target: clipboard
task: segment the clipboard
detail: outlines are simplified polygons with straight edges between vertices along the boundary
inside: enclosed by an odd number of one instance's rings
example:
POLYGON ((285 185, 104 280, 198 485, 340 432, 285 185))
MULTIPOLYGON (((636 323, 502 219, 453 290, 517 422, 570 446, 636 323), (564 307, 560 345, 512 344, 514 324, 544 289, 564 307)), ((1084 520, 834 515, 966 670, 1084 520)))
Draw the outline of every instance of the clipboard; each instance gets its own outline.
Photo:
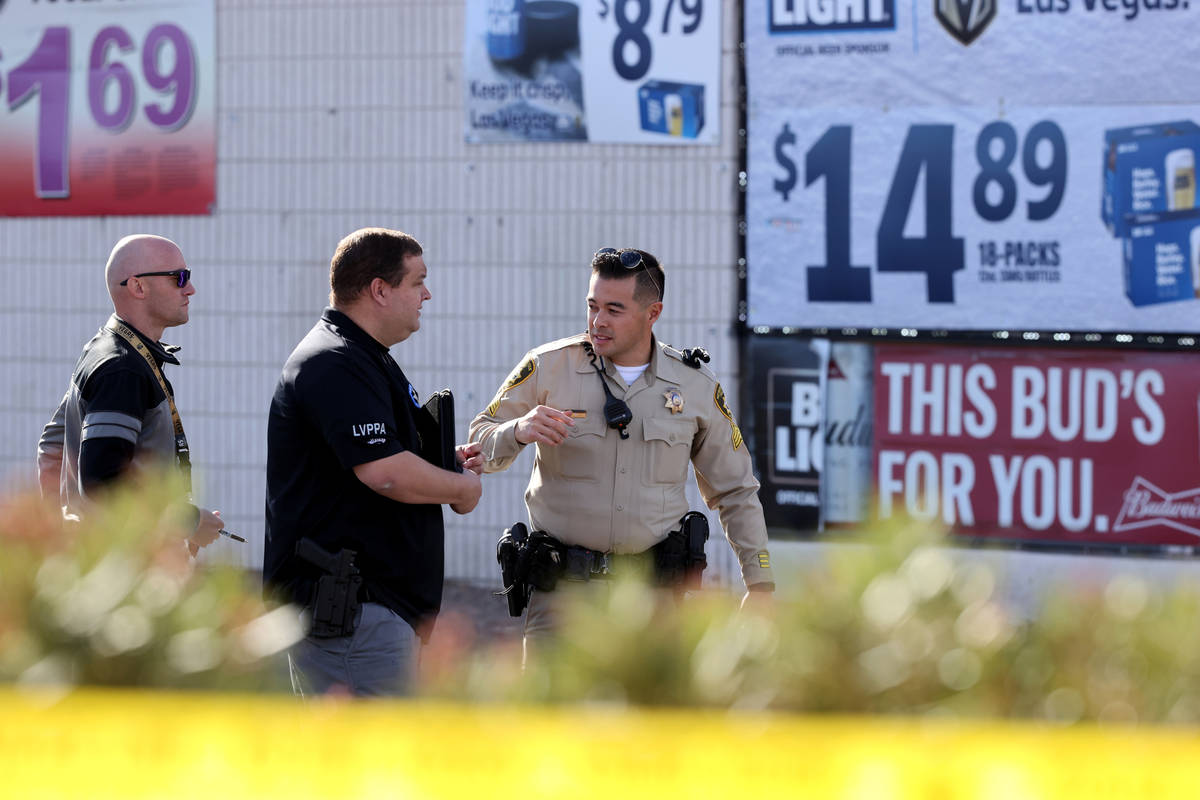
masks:
POLYGON ((422 442, 422 456, 428 461, 441 468, 461 473, 463 468, 458 463, 456 456, 453 395, 448 388, 430 394, 423 406, 433 423, 430 429, 420 431, 422 442))

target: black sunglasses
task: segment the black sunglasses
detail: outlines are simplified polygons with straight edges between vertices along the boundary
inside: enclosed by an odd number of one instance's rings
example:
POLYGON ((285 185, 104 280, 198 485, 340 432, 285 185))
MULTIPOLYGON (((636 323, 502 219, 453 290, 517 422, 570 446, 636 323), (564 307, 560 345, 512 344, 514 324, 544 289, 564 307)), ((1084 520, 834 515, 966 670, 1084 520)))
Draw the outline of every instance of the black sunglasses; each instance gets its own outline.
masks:
MULTIPOLYGON (((178 288, 184 288, 190 280, 191 269, 177 269, 169 271, 155 271, 136 274, 130 277, 139 278, 153 276, 170 276, 176 278, 178 288)), ((120 282, 120 286, 128 285, 128 278, 120 282)))
POLYGON ((644 267, 647 275, 661 298, 663 294, 648 265, 644 264, 643 257, 637 250, 627 249, 619 251, 615 248, 605 247, 597 251, 594 256, 605 255, 617 255, 623 267, 627 270, 635 270, 640 267, 644 267))

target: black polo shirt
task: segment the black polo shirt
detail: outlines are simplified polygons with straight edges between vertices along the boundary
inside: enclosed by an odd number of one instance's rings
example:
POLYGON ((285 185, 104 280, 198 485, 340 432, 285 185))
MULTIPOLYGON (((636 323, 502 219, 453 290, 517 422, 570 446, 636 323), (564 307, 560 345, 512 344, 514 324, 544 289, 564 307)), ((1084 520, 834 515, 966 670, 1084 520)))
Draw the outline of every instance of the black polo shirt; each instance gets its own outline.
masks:
POLYGON ((320 320, 295 349, 285 364, 272 401, 268 426, 266 525, 264 583, 300 605, 310 604, 318 569, 295 556, 295 545, 304 536, 334 553, 345 547, 353 550, 371 600, 386 605, 415 627, 436 615, 441 602, 444 561, 444 535, 441 505, 411 505, 393 501, 369 489, 354 474, 353 467, 409 450, 419 455, 418 418, 429 413, 421 408, 417 394, 386 348, 343 313, 327 307, 320 320))

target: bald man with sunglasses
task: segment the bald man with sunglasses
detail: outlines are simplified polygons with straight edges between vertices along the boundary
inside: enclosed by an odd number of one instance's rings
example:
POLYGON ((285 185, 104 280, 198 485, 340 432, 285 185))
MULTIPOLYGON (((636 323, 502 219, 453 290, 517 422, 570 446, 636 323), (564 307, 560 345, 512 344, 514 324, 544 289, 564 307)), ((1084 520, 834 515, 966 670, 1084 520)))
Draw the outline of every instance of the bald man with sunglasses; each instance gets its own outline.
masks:
MULTIPOLYGON (((37 444, 39 481, 44 498, 58 497, 67 519, 83 516, 91 494, 134 469, 167 468, 179 470, 190 488, 190 454, 171 386, 162 370, 165 364, 177 365, 176 348, 159 341, 165 329, 187 323, 190 298, 196 291, 182 253, 175 243, 159 236, 133 235, 117 241, 106 264, 105 279, 115 312, 84 348, 63 399, 37 444)), ((187 542, 193 555, 216 539, 224 526, 219 513, 196 508, 196 525, 187 542)))
POLYGON ((690 515, 685 493, 689 463, 694 465, 701 496, 719 515, 749 592, 773 592, 774 584, 767 548, 767 532, 749 454, 715 375, 698 358, 658 341, 651 330, 663 311, 664 272, 656 257, 643 250, 603 248, 592 257, 586 332, 531 349, 497 392, 491 404, 470 424, 469 441, 480 443, 486 473, 507 469, 528 444, 537 448, 533 471, 525 497, 532 529, 546 532, 560 544, 561 563, 568 566, 548 596, 534 591, 525 615, 526 650, 556 630, 562 597, 627 569, 653 568, 662 583, 666 556, 655 548, 690 515))

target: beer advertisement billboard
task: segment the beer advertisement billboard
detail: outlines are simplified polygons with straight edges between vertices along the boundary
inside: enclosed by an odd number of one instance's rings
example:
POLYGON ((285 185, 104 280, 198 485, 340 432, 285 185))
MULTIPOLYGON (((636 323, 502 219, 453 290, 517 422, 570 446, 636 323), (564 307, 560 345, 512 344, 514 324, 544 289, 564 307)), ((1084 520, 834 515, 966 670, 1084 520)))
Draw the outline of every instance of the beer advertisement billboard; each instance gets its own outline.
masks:
POLYGON ((791 337, 752 337, 748 343, 748 403, 742 402, 744 432, 754 460, 754 468, 761 485, 759 494, 770 535, 774 538, 795 538, 809 536, 818 530, 821 517, 821 477, 825 447, 822 433, 825 380, 829 350, 829 341, 791 337))
POLYGON ((1089 0, 897 3, 892 0, 746 0, 744 14, 747 74, 746 324, 751 328, 878 328, 1195 333, 1200 315, 1200 213, 1195 177, 1200 151, 1200 61, 1193 56, 1198 7, 1183 0, 1108 2, 1089 0))
POLYGON ((720 140, 720 104, 722 4, 718 2, 659 0, 632 3, 622 0, 466 0, 463 63, 464 136, 468 143, 578 141, 673 145, 715 144, 720 140))
POLYGON ((773 538, 804 538, 815 534, 827 527, 849 527, 865 520, 871 498, 873 405, 873 348, 870 344, 790 337, 753 337, 748 344, 748 365, 752 374, 743 428, 752 452, 768 527, 773 538))
POLYGON ((1195 547, 1200 541, 1200 373, 1188 354, 880 345, 875 348, 874 482, 879 514, 884 517, 899 514, 944 523, 962 536, 995 540, 1127 548, 1195 547))

